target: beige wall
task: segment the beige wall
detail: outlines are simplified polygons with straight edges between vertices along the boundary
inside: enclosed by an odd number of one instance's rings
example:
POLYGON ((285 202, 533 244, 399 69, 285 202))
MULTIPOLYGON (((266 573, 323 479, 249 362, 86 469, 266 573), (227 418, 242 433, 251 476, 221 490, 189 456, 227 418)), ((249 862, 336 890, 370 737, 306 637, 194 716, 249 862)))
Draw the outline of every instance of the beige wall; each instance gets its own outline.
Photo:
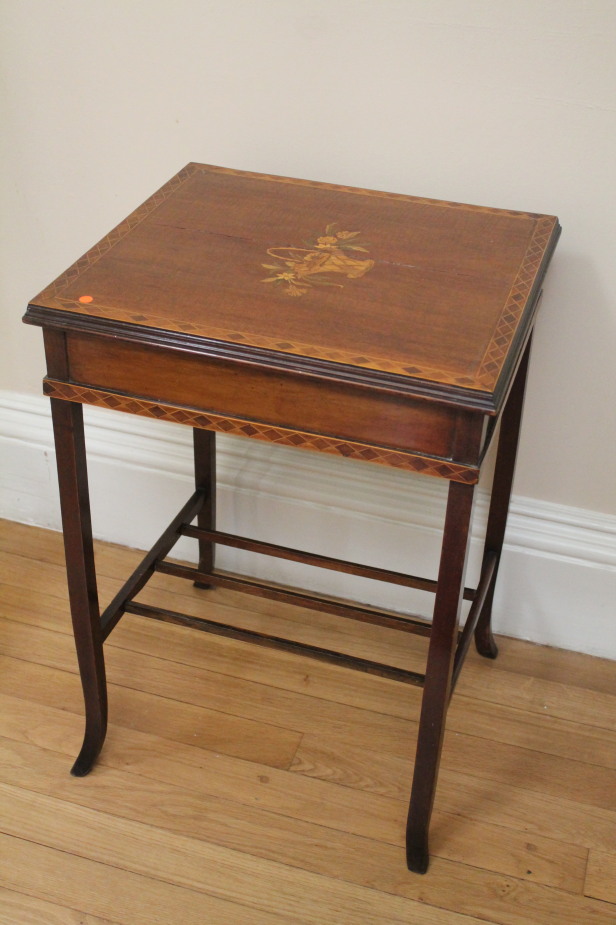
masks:
POLYGON ((603 512, 616 512, 613 464, 616 445, 616 243, 615 239, 616 71, 616 2, 610 0, 156 0, 3 0, 1 17, 3 182, 5 186, 0 303, 0 389, 38 394, 43 365, 39 331, 19 324, 26 301, 189 160, 503 207, 559 214, 564 231, 553 265, 538 326, 516 494, 603 512))

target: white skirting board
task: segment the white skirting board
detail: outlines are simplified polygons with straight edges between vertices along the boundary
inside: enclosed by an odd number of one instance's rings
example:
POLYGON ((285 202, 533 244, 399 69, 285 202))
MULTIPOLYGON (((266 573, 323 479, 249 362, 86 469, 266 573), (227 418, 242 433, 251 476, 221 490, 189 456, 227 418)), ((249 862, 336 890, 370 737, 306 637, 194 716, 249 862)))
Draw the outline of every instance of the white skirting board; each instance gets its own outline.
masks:
MULTIPOLYGON (((239 438, 218 436, 218 529, 329 555, 428 577, 436 576, 447 485, 436 479, 239 438)), ((495 631, 549 645, 616 659, 616 517, 513 495, 494 609, 495 631)), ((192 491, 192 434, 187 427, 86 407, 86 431, 94 536, 141 549, 149 548, 192 491)), ((61 529, 48 400, 4 391, 0 396, 0 517, 56 529, 61 529)), ((408 613, 431 614, 432 595, 284 561, 222 548, 216 554, 220 567, 408 613)), ((468 584, 476 580, 487 511, 487 497, 480 488, 475 509, 468 584)), ((183 538, 173 551, 179 558, 196 559, 196 541, 183 538)))

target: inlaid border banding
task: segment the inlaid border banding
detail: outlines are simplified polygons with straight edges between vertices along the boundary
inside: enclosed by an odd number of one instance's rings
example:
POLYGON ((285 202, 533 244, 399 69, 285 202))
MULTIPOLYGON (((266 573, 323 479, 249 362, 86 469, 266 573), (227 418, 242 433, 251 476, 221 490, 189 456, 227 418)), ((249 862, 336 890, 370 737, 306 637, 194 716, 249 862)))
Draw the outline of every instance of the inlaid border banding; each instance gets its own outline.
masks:
POLYGON ((476 484, 478 477, 478 469, 431 457, 426 457, 382 447, 377 447, 326 435, 307 433, 277 426, 225 416, 193 408, 159 402, 96 388, 77 385, 46 377, 43 382, 43 391, 50 398, 97 406, 228 434, 252 438, 280 445, 316 451, 420 473, 467 484, 476 484))
POLYGON ((254 347, 368 369, 486 392, 492 391, 496 386, 506 355, 513 340, 530 295, 535 287, 551 238, 557 226, 556 217, 484 207, 410 196, 242 171, 208 165, 190 163, 34 299, 31 305, 37 305, 38 301, 51 303, 61 310, 93 317, 106 317, 121 321, 254 347), (334 191, 427 204, 453 209, 511 216, 537 222, 532 237, 515 280, 496 324, 490 341, 475 373, 465 376, 452 376, 450 372, 434 368, 406 364, 381 357, 328 348, 321 345, 288 342, 269 336, 211 327, 207 324, 175 323, 155 315, 131 312, 119 307, 80 304, 78 300, 62 297, 62 292, 156 209, 190 178, 200 172, 211 172, 272 182, 326 189, 334 191))

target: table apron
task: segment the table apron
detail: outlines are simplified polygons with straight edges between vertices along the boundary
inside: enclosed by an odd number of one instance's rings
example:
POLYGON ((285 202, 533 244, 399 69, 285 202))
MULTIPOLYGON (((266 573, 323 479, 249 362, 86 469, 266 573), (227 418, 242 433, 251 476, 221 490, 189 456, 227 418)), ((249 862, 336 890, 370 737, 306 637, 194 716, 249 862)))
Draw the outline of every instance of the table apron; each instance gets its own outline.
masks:
MULTIPOLYGON (((109 407, 214 430, 391 465, 467 482, 475 480, 480 461, 483 415, 385 390, 367 389, 354 384, 218 360, 190 353, 73 332, 66 332, 66 368, 56 371, 52 362, 48 368, 49 380, 55 380, 54 397, 67 398, 69 384, 74 391, 72 400, 109 407), (415 464, 398 456, 427 460, 415 464)), ((47 382, 46 391, 50 395, 52 386, 47 382)))

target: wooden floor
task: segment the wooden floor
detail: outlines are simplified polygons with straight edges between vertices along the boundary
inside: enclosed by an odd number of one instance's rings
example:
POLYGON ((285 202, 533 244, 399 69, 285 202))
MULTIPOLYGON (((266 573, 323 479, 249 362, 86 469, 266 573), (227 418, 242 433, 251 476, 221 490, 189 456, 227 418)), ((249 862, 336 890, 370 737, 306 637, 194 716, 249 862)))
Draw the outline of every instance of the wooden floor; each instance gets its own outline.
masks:
MULTIPOLYGON (((616 699, 614 663, 504 639, 496 663, 470 656, 451 708, 432 831, 433 862, 426 877, 409 874, 404 863, 403 834, 421 692, 412 687, 138 617, 125 616, 106 644, 112 723, 100 762, 89 777, 77 780, 67 773, 82 741, 82 703, 67 609, 60 535, 0 521, 0 924, 5 925, 205 925, 278 923, 448 925, 479 922, 569 925, 616 923, 616 699)), ((187 583, 159 576, 141 597, 171 608, 288 635, 421 670, 426 641, 228 592, 196 590, 187 583)), ((135 552, 99 543, 97 550, 100 596, 107 601, 139 558, 135 552)))

